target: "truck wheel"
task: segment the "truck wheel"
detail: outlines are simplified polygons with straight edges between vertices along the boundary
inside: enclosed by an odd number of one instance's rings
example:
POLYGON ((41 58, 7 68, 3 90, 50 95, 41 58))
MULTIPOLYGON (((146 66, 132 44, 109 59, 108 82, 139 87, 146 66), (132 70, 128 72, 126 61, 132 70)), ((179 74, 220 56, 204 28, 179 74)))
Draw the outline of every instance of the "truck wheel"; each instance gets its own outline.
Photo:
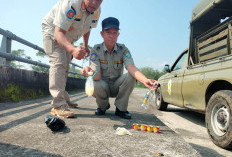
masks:
POLYGON ((221 90, 212 95, 207 105, 206 112, 205 121, 206 119, 206 127, 209 135, 214 144, 225 149, 232 149, 232 114, 231 116, 232 110, 232 91, 228 90, 221 90))
POLYGON ((161 88, 159 87, 156 92, 155 95, 156 96, 155 99, 155 105, 158 110, 165 111, 167 110, 168 103, 164 102, 163 99, 161 92, 161 88))

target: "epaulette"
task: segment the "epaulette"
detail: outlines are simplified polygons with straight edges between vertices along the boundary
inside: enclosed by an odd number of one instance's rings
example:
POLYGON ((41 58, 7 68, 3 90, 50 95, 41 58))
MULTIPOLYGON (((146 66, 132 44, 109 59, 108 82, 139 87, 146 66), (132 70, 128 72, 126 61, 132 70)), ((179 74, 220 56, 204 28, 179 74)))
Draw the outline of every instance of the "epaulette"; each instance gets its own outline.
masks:
POLYGON ((119 49, 121 50, 125 49, 123 47, 123 44, 116 43, 119 49))

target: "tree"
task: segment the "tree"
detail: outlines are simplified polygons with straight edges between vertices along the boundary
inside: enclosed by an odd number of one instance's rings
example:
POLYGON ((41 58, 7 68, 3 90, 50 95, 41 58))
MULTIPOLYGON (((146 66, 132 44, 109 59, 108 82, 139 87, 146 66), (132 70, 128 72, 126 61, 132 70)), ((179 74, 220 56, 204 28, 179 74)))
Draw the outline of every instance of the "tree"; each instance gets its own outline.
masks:
MULTIPOLYGON (((32 70, 38 72, 44 72, 45 73, 49 71, 49 69, 44 67, 39 66, 31 65, 32 70)), ((36 56, 43 58, 47 55, 43 52, 39 51, 36 53, 36 56)), ((42 63, 41 62, 40 59, 38 62, 42 63)))
MULTIPOLYGON (((32 65, 31 67, 33 71, 47 73, 49 70, 49 68, 38 66, 36 66, 32 65)), ((40 59, 38 62, 42 63, 41 62, 40 59)))
MULTIPOLYGON (((160 72, 160 71, 152 69, 154 68, 149 67, 144 67, 140 69, 140 70, 147 78, 152 79, 158 80, 159 78, 160 77, 166 73, 164 70, 160 72)), ((145 86, 141 83, 139 82, 138 81, 136 86, 138 87, 142 87, 145 88, 145 86)))
MULTIPOLYGON (((24 50, 20 49, 16 50, 14 50, 13 49, 12 54, 18 57, 19 57, 25 58, 30 60, 33 59, 29 56, 26 56, 24 52, 25 52, 24 50)), ((48 72, 49 70, 48 68, 37 66, 31 65, 31 67, 33 71, 42 72, 48 72)), ((17 61, 11 61, 11 66, 14 68, 24 68, 24 66, 20 64, 20 63, 19 61, 17 65, 16 62, 17 61)), ((39 51, 36 54, 36 56, 44 58, 43 57, 47 55, 43 52, 39 51)), ((41 62, 40 59, 38 62, 42 63, 41 62)))
MULTIPOLYGON (((16 50, 14 50, 13 49, 12 54, 18 57, 25 57, 26 56, 24 52, 24 50, 20 49, 16 50)), ((11 66, 14 68, 24 68, 24 66, 20 64, 20 63, 19 61, 17 65, 16 61, 11 61, 11 66)))
POLYGON ((42 58, 46 56, 46 53, 42 52, 43 51, 38 51, 36 54, 36 56, 42 57, 42 58))

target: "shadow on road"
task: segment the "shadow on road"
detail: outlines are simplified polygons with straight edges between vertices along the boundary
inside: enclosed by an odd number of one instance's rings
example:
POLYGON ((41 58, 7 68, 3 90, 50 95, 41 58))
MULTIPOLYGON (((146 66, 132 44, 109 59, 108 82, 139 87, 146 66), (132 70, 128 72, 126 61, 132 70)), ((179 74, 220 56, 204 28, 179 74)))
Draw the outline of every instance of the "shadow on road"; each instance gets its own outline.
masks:
MULTIPOLYGON (((30 105, 36 103, 41 103, 41 99, 43 102, 50 101, 48 102, 50 105, 52 97, 50 96, 46 96, 48 97, 41 98, 30 100, 22 101, 17 103, 13 102, 10 102, 0 103, 1 109, 0 107, 0 111, 6 110, 14 108, 15 109, 19 107, 30 105)), ((84 96, 79 99, 79 98, 72 101, 75 101, 83 99, 87 97, 84 92, 80 91, 82 92, 76 93, 75 91, 75 95, 73 91, 72 93, 71 91, 70 98, 79 96, 84 95, 86 96, 84 96)))
POLYGON ((58 131, 54 131, 51 133, 56 134, 65 134, 70 133, 70 128, 66 126, 64 128, 58 131))
MULTIPOLYGON (((0 118, 12 115, 22 112, 33 109, 47 105, 51 104, 49 103, 41 103, 36 105, 35 105, 28 107, 27 107, 20 109, 8 112, 1 114, 0 113, 0 118)), ((5 109, 6 108, 0 107, 3 108, 2 110, 6 110, 5 109)))
POLYGON ((25 106, 37 103, 41 103, 41 99, 43 102, 49 101, 50 104, 51 97, 48 97, 44 98, 31 100, 23 101, 17 103, 13 102, 0 103, 1 109, 0 107, 0 111, 8 110, 9 109, 13 109, 14 107, 14 109, 25 106))
POLYGON ((196 112, 186 109, 173 107, 171 106, 169 107, 168 107, 167 111, 162 111, 165 112, 172 112, 178 115, 179 116, 184 118, 194 123, 203 127, 205 127, 205 115, 201 113, 196 112))
POLYGON ((7 156, 7 157, 11 156, 13 157, 18 156, 29 157, 34 156, 38 156, 55 157, 61 157, 61 155, 58 155, 45 152, 40 151, 35 149, 31 149, 20 146, 13 145, 2 143, 0 143, 0 156, 2 157, 7 156))
MULTIPOLYGON (((7 112, 2 114, 0 114, 0 118, 16 114, 22 112, 33 109, 48 105, 50 105, 50 100, 49 102, 39 103, 39 104, 27 107, 12 111, 7 112)), ((27 103, 23 105, 21 104, 16 103, 18 104, 13 103, 15 104, 10 105, 12 104, 5 105, 3 106, 2 104, 1 109, 1 111, 7 110, 12 108, 16 108, 29 105, 34 104, 32 103, 27 103)), ((86 98, 88 96, 84 96, 82 97, 81 97, 77 99, 73 100, 73 102, 86 98)), ((82 95, 82 93, 78 94, 76 95, 82 95)), ((35 101, 34 103, 36 103, 35 101)), ((80 109, 79 107, 78 109, 80 109)))
POLYGON ((117 116, 115 116, 114 111, 106 111, 106 114, 101 116, 98 116, 94 114, 95 109, 89 108, 78 108, 78 110, 93 111, 93 113, 91 114, 80 114, 76 115, 76 118, 107 118, 113 121, 119 121, 123 123, 125 125, 115 125, 114 128, 116 131, 117 127, 123 127, 127 129, 131 129, 133 124, 135 123, 140 124, 152 125, 157 126, 167 126, 162 122, 153 114, 143 113, 132 111, 130 112, 132 116, 132 119, 128 120, 129 119, 124 119, 117 116))
POLYGON ((203 157, 207 156, 214 157, 227 157, 225 156, 220 154, 214 150, 209 148, 198 145, 191 143, 189 143, 192 147, 200 153, 203 157))
POLYGON ((44 110, 40 112, 33 114, 30 115, 16 120, 10 122, 2 125, 0 125, 0 132, 4 131, 19 125, 26 122, 39 117, 49 112, 51 110, 50 108, 45 110, 44 110))
POLYGON ((72 102, 76 102, 83 99, 88 98, 89 97, 85 95, 85 96, 80 97, 76 99, 73 99, 72 102))

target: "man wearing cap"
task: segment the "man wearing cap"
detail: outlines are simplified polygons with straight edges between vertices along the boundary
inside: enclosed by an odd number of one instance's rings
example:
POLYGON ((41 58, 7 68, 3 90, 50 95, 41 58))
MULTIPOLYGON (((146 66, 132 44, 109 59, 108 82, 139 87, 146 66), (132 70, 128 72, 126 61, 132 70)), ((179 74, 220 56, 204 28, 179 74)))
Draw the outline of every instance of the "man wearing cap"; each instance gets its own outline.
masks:
POLYGON ((154 82, 158 83, 157 81, 150 79, 146 78, 139 70, 134 64, 134 62, 130 52, 125 45, 117 43, 117 39, 119 35, 119 20, 113 17, 109 17, 102 21, 102 30, 101 35, 105 42, 95 45, 91 52, 90 59, 90 67, 84 67, 81 71, 83 75, 87 75, 89 71, 90 72, 98 72, 94 78, 94 98, 95 96, 98 107, 94 114, 98 115, 104 115, 106 110, 110 108, 109 101, 109 97, 116 97, 115 102, 116 109, 115 114, 116 115, 126 119, 131 119, 131 115, 127 110, 128 105, 129 97, 134 88, 135 82, 137 80, 144 84, 147 88, 151 88, 154 82), (125 66, 129 73, 123 74, 123 66, 125 66))
POLYGON ((100 6, 103 0, 59 0, 55 6, 52 9, 45 17, 42 22, 43 41, 44 45, 44 49, 49 58, 50 67, 49 76, 49 89, 52 96, 53 97, 51 114, 56 115, 60 117, 73 117, 74 113, 69 110, 69 107, 76 107, 77 105, 70 102, 69 96, 65 89, 69 68, 69 64, 72 58, 73 57, 80 60, 89 55, 88 42, 91 28, 96 28, 100 14, 101 13, 100 6), (83 46, 75 47, 72 44, 76 41, 83 36, 83 46))

